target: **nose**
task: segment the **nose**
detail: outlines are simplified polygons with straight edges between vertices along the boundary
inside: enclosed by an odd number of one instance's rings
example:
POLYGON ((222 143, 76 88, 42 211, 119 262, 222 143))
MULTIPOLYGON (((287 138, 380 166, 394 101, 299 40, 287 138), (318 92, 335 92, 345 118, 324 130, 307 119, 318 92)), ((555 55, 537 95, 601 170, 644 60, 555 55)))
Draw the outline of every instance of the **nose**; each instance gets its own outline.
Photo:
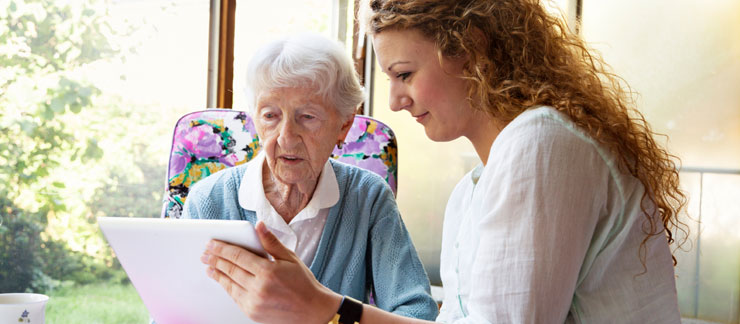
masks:
POLYGON ((295 122, 287 118, 283 120, 278 137, 278 145, 284 150, 289 150, 295 146, 300 142, 300 137, 298 127, 295 122))
POLYGON ((412 102, 411 98, 406 94, 402 87, 395 85, 391 84, 390 89, 389 106, 392 111, 397 112, 401 110, 410 106, 412 102))

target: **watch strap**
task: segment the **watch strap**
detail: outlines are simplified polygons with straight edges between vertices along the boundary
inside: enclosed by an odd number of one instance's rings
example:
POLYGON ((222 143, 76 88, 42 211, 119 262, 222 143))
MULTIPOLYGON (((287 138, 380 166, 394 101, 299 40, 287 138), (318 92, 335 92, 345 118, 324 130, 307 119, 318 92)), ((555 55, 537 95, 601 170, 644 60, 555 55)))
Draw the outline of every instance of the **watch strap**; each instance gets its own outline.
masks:
POLYGON ((363 309, 363 304, 359 301, 348 296, 344 296, 337 312, 339 324, 359 324, 361 317, 363 309))

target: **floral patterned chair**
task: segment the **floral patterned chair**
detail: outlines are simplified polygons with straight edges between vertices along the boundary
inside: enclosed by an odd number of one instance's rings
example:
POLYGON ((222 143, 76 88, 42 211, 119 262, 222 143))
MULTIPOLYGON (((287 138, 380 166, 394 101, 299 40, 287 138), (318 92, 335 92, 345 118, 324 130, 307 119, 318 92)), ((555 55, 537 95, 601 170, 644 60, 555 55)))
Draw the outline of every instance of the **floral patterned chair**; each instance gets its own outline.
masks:
MULTIPOLYGON (((179 218, 190 187, 196 182, 220 170, 246 163, 260 152, 259 139, 253 122, 246 112, 228 109, 208 109, 186 114, 178 120, 175 126, 170 154, 167 181, 162 210, 162 218, 179 218)), ((385 179, 395 194, 397 189, 397 173, 398 169, 397 144, 394 132, 386 125, 370 117, 357 115, 341 150, 336 147, 331 158, 373 171, 385 179)))

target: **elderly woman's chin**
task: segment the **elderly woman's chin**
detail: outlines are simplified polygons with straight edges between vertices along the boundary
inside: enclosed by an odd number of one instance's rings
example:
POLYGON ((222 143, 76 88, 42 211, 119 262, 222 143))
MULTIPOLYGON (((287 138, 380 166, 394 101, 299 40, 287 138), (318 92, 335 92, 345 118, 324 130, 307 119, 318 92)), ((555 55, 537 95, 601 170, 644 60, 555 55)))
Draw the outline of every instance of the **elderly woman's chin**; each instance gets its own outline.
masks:
POLYGON ((306 181, 317 181, 320 172, 315 172, 309 165, 308 161, 304 160, 283 161, 283 159, 278 159, 275 164, 275 167, 272 172, 275 178, 279 181, 285 184, 295 184, 306 181))

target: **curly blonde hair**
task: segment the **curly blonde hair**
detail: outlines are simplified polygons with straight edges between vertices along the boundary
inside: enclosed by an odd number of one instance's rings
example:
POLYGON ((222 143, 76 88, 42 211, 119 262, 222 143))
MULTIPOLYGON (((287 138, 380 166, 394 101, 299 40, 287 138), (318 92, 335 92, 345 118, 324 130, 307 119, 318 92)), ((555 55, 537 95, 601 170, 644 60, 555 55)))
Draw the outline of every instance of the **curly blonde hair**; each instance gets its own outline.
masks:
POLYGON ((600 56, 591 53, 583 41, 568 30, 564 22, 548 14, 538 0, 371 0, 360 10, 369 35, 392 29, 416 29, 437 45, 440 63, 443 57, 467 58, 462 76, 469 81, 468 99, 473 107, 486 113, 496 120, 508 123, 525 110, 542 105, 550 106, 567 115, 577 125, 618 157, 620 169, 639 179, 646 189, 640 205, 646 219, 643 228, 646 235, 640 246, 640 259, 645 266, 645 244, 651 237, 665 233, 669 244, 674 243, 676 230, 687 232, 686 226, 678 220, 678 214, 686 203, 686 196, 679 188, 678 159, 656 143, 653 132, 642 114, 635 108, 631 90, 622 79, 611 72, 600 56), (658 218, 653 214, 651 201, 655 205, 658 218))

